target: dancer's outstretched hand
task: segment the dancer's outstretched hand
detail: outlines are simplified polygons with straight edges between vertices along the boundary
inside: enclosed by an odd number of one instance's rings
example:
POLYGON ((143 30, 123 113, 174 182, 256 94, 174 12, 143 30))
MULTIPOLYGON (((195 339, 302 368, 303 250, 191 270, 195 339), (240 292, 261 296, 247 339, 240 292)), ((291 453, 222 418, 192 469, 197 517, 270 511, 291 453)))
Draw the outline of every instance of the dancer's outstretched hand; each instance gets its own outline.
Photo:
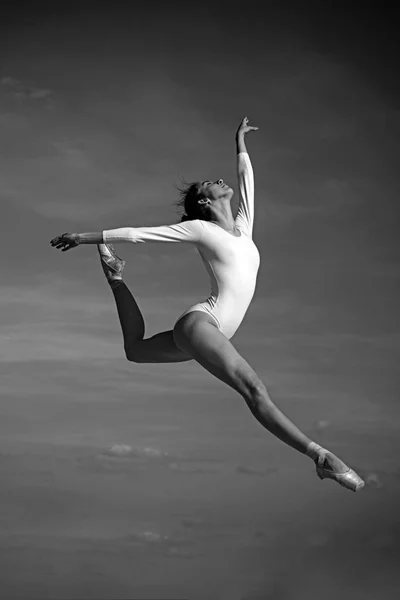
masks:
POLYGON ((241 134, 245 134, 250 131, 257 130, 258 130, 258 127, 250 126, 248 124, 249 120, 246 115, 242 120, 240 125, 237 131, 237 135, 241 134))
POLYGON ((75 247, 79 245, 79 234, 73 233, 65 233, 60 236, 54 238, 49 242, 52 246, 62 250, 63 252, 75 247))

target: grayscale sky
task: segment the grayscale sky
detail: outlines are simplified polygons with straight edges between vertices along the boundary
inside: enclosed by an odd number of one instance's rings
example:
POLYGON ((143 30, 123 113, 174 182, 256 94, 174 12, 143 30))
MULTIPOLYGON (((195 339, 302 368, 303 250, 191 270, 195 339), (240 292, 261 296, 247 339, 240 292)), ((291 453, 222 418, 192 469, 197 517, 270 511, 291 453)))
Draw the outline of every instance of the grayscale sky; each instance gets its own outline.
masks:
MULTIPOLYGON (((68 594, 70 598, 130 597, 203 600, 251 600, 313 597, 325 588, 324 598, 394 598, 398 586, 399 532, 399 441, 399 189, 400 114, 396 33, 390 14, 324 9, 273 8, 271 3, 206 2, 69 4, 15 2, 6 8, 0 26, 0 229, 1 241, 0 348, 1 368, 0 472, 9 494, 0 501, 0 545, 5 566, 0 577, 2 587, 15 596, 68 594), (357 496, 316 478, 312 464, 270 436, 252 417, 241 398, 194 362, 170 365, 135 365, 125 361, 115 306, 93 245, 62 253, 50 247, 49 240, 62 232, 95 231, 117 227, 170 224, 181 220, 174 203, 181 177, 189 181, 222 178, 236 188, 234 133, 244 114, 260 129, 246 137, 256 184, 254 239, 262 258, 255 298, 232 342, 262 378, 279 406, 318 442, 329 446, 367 478, 369 485, 357 496)), ((143 311, 147 336, 172 328, 178 314, 209 295, 209 281, 195 249, 183 244, 124 244, 116 248, 127 262, 126 280, 143 311)))

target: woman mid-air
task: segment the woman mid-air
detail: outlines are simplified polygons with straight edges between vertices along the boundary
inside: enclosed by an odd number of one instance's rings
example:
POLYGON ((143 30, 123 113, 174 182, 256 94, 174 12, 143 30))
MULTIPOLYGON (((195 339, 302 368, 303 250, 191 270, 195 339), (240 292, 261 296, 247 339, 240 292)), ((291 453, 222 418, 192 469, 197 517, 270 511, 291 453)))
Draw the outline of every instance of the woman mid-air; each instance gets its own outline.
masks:
POLYGON ((334 454, 314 442, 299 430, 273 403, 264 384, 250 366, 229 341, 241 324, 254 294, 260 258, 252 237, 254 214, 254 184, 252 167, 245 143, 245 135, 250 131, 259 129, 249 125, 247 117, 242 120, 236 134, 238 179, 241 196, 236 220, 231 210, 232 189, 220 179, 214 182, 204 181, 191 184, 182 192, 182 202, 186 213, 178 224, 152 227, 127 227, 95 233, 67 233, 56 237, 49 243, 64 252, 81 244, 97 244, 104 273, 114 295, 123 335, 125 352, 128 360, 137 363, 163 363, 195 360, 212 374, 238 392, 245 400, 255 418, 269 431, 284 442, 314 460, 319 479, 330 478, 353 492, 364 488, 364 481, 334 454), (145 324, 137 304, 121 277, 125 262, 117 256, 110 242, 181 242, 192 243, 196 246, 211 280, 211 294, 206 300, 187 309, 178 319, 173 329, 144 340, 145 324))

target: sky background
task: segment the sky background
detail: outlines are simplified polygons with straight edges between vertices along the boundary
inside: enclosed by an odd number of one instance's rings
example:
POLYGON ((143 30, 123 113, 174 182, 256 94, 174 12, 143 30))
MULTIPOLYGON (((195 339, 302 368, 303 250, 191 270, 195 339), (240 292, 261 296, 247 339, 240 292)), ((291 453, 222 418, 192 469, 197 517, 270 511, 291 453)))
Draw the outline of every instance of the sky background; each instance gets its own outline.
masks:
MULTIPOLYGON (((328 2, 318 9, 268 3, 237 2, 99 4, 14 2, 4 9, 0 27, 0 232, 1 238, 0 349, 1 369, 0 470, 3 492, 0 504, 0 582, 9 598, 121 598, 213 600, 282 600, 315 597, 352 599, 395 598, 399 588, 399 397, 400 303, 399 188, 400 112, 395 19, 388 11, 343 9, 328 2), (256 184, 254 239, 262 257, 255 297, 232 343, 261 376, 276 403, 309 435, 332 450, 366 477, 367 487, 358 495, 316 477, 312 464, 268 434, 253 418, 241 398, 195 363, 138 365, 126 362, 113 297, 105 281, 94 245, 63 253, 50 248, 49 240, 64 232, 98 231, 115 227, 171 224, 181 220, 174 203, 181 176, 190 181, 222 178, 237 189, 234 135, 244 114, 260 129, 246 138, 256 184)), ((184 244, 124 244, 116 248, 127 262, 125 278, 143 311, 147 337, 172 327, 185 308, 208 297, 209 282, 196 250, 184 244)))

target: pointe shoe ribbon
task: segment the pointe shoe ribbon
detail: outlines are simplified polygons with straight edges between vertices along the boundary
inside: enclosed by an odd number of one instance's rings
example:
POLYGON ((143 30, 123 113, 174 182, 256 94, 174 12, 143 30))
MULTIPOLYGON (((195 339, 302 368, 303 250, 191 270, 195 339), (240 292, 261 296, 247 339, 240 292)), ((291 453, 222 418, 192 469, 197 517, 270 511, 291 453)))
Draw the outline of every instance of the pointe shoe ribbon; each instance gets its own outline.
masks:
POLYGON ((120 259, 122 258, 118 256, 113 245, 109 243, 105 244, 103 244, 112 256, 119 261, 122 261, 123 263, 123 259, 120 259))
POLYGON ((322 452, 315 461, 317 474, 321 480, 326 478, 331 479, 336 481, 342 486, 354 492, 361 490, 365 485, 365 483, 362 479, 353 469, 349 468, 343 473, 338 473, 330 469, 327 469, 323 467, 325 461, 325 457, 322 452))
POLYGON ((107 278, 117 279, 121 279, 121 274, 123 270, 126 263, 116 253, 113 246, 110 244, 98 244, 97 247, 100 255, 102 267, 107 278))

